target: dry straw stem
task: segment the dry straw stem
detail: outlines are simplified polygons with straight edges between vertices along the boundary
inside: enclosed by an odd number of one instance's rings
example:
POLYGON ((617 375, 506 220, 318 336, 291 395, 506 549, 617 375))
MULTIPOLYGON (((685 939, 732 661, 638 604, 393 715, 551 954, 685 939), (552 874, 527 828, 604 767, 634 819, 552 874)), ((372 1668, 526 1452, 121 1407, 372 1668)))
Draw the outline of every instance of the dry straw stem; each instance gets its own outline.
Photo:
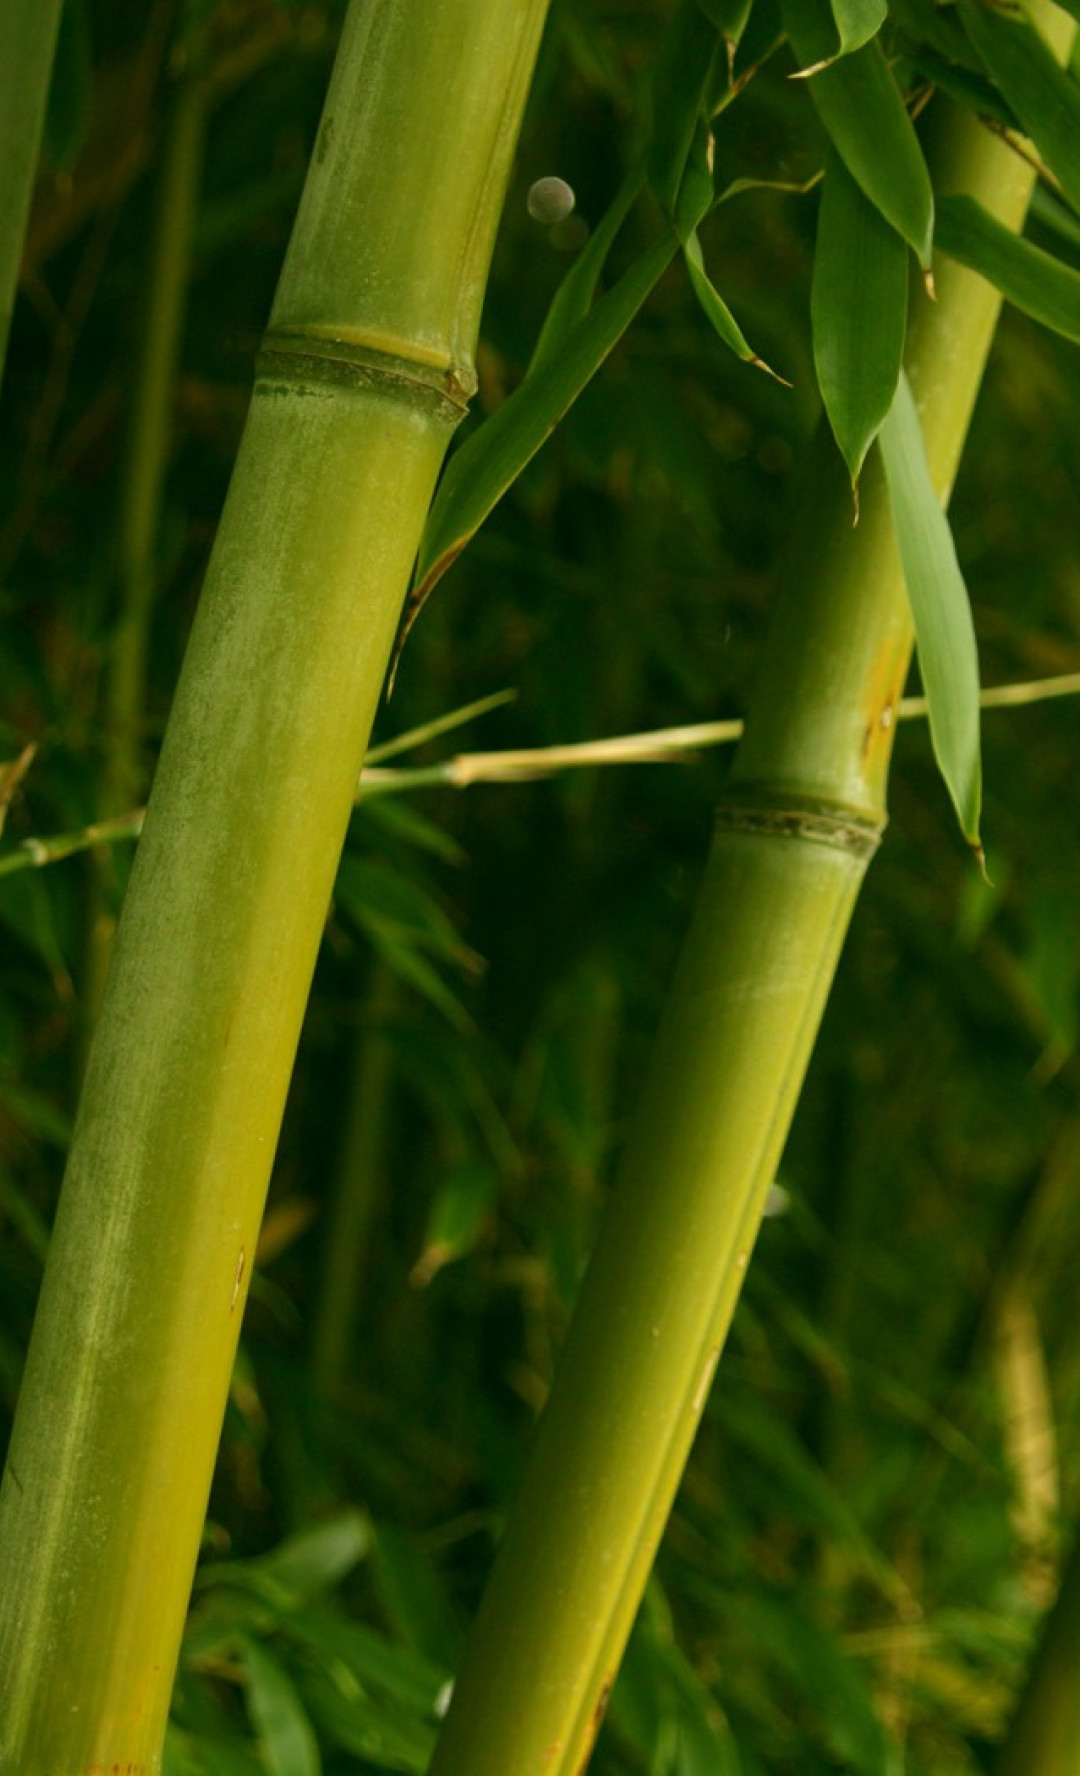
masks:
MULTIPOLYGON (((577 1776, 586 1762, 704 1404, 737 1299, 857 894, 884 819, 887 767, 912 645, 911 624, 879 466, 866 472, 860 526, 852 530, 849 480, 829 443, 817 453, 769 644, 642 1104, 565 1345, 522 1488, 505 1534, 430 1772, 440 1776, 577 1776)), ((998 312, 999 298, 981 279, 946 261, 936 268, 937 303, 918 302, 907 355, 935 487, 944 500, 951 488, 998 312)), ((938 118, 935 160, 939 189, 969 191, 1011 227, 1021 222, 1032 184, 1029 169, 971 119, 947 111, 938 118)))
POLYGON ((545 9, 542 0, 356 0, 349 11, 315 152, 270 324, 248 422, 173 710, 123 916, 56 1221, 0 1503, 0 1770, 38 1776, 94 1769, 155 1772, 268 1176, 327 903, 409 574, 444 449, 474 382, 472 355, 490 251, 545 9))

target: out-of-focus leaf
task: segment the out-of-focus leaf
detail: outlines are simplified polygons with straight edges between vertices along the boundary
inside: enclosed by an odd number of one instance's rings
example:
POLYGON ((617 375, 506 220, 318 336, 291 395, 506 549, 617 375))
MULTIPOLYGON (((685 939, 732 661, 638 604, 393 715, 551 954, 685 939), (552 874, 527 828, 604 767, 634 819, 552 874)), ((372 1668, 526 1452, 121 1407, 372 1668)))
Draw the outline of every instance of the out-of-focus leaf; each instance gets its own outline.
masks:
POLYGON ((996 286, 1008 300, 1047 327, 1080 342, 1080 273, 1050 254, 1024 240, 998 222, 972 198, 961 196, 949 196, 939 199, 935 229, 936 244, 945 253, 980 273, 996 286))
POLYGON ((692 287, 704 312, 724 344, 740 359, 762 369, 778 380, 782 381, 748 343, 733 316, 709 278, 705 268, 703 254, 697 234, 692 232, 684 244, 684 256, 692 287))
POLYGON ((972 42, 1039 153, 1059 181, 1074 208, 1080 209, 1080 89, 1061 66, 1042 36, 1022 11, 1010 14, 971 0, 959 0, 959 13, 972 42))
POLYGON ((753 0, 698 0, 699 5, 720 32, 724 42, 731 54, 739 45, 751 11, 753 0))
MULTIPOLYGON (((915 130, 879 43, 872 42, 819 69, 807 84, 828 136, 852 175, 881 213, 914 249, 923 267, 929 267, 933 224, 933 196, 929 176, 915 130)), ((784 0, 783 14, 791 42, 803 67, 829 61, 832 26, 827 0, 784 0)))
POLYGON ((86 140, 92 108, 94 79, 92 42, 87 0, 64 0, 57 40, 42 141, 43 151, 54 168, 65 173, 72 168, 86 140))
POLYGON ((260 1754, 269 1776, 321 1776, 322 1765, 316 1735, 307 1711, 286 1669, 261 1643, 251 1640, 244 1644, 242 1655, 248 1710, 258 1737, 260 1754))
POLYGON ((465 861, 465 853, 455 839, 440 826, 416 810, 404 797, 375 798, 364 804, 363 817, 364 823, 404 843, 457 866, 465 861))
POLYGON ((479 1159, 467 1159, 449 1171, 437 1188, 425 1226, 422 1249, 410 1273, 410 1281, 416 1286, 426 1286, 444 1266, 465 1256, 476 1248, 488 1223, 498 1187, 498 1177, 490 1163, 479 1159))
POLYGON ((368 1520, 360 1511, 346 1511, 289 1538, 265 1555, 248 1560, 207 1564, 200 1568, 198 1581, 201 1590, 219 1584, 251 1591, 278 1610, 286 1611, 302 1601, 334 1587, 370 1552, 371 1528, 368 1520))
POLYGON ((855 484, 868 450, 891 405, 900 375, 907 316, 908 256, 906 244, 867 197, 834 152, 827 169, 819 219, 811 298, 812 331, 815 362, 826 413, 855 484))
POLYGON ((437 1697, 447 1681, 448 1667, 431 1662, 412 1647, 393 1642, 366 1625, 337 1614, 331 1607, 319 1606, 289 1617, 282 1624, 282 1633, 315 1655, 320 1666, 336 1663, 346 1668, 357 1687, 374 1696, 384 1696, 395 1704, 397 1717, 425 1720, 432 1718, 437 1697))
POLYGON ((833 1635, 799 1608, 792 1598, 773 1600, 760 1594, 740 1600, 740 1614, 757 1643, 772 1655, 795 1690, 805 1699, 831 1754, 840 1760, 842 1768, 859 1772, 859 1776, 885 1776, 890 1766, 884 1735, 866 1678, 833 1635))
POLYGON ((302 1677, 303 1698, 324 1739, 364 1762, 362 1768, 406 1773, 410 1776, 422 1776, 429 1766, 435 1737, 434 1715, 429 1724, 410 1720, 368 1697, 360 1686, 350 1681, 346 1668, 332 1665, 329 1670, 308 1670, 302 1677))
POLYGON ((383 1522, 378 1528, 373 1554, 373 1576, 380 1603, 398 1637, 432 1663, 448 1668, 456 1664, 460 1649, 459 1628, 441 1576, 432 1559, 416 1537, 383 1522))
POLYGON ((951 529, 932 486, 916 405, 907 378, 902 376, 896 398, 879 435, 897 541, 915 627, 920 670, 929 707, 929 724, 934 752, 968 843, 978 848, 981 804, 981 783, 978 658, 969 600, 957 559, 951 529))

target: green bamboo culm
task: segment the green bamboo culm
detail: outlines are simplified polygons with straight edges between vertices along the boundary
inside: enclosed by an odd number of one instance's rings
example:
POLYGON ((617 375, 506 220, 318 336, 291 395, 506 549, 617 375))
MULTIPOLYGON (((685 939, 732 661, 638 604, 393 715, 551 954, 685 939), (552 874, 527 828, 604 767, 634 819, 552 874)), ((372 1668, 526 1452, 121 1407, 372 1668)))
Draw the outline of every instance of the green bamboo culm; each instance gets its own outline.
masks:
POLYGON ((6 1776, 71 1776, 88 1769, 155 1772, 264 1196, 309 984, 358 775, 427 506, 450 435, 474 386, 473 351, 493 237, 545 11, 543 0, 356 0, 351 7, 257 376, 252 406, 174 706, 120 927, 51 1246, 0 1502, 0 1765, 6 1776))
POLYGON ((1057 1598, 1045 1622, 1028 1677, 1013 1720, 994 1767, 994 1776, 1080 1776, 1080 1689, 1076 1683, 1077 1661, 1080 1650, 1080 1543, 1075 1544, 1065 1564, 1057 1598))
MULTIPOLYGON (((578 1776, 585 1767, 727 1333, 863 875, 884 824, 886 780, 897 710, 911 655, 913 631, 877 452, 864 470, 859 526, 853 528, 850 480, 832 440, 822 436, 815 456, 755 694, 641 1107, 564 1348, 524 1482, 511 1514, 430 1769, 434 1776, 578 1776)), ((935 267, 937 302, 918 292, 906 356, 935 489, 948 499, 996 320, 1000 297, 977 276, 944 259, 935 267)), ((933 160, 938 190, 970 193, 1009 228, 1021 223, 1032 185, 1029 167, 969 117, 944 109, 936 120, 933 160)))
POLYGON ((62 8, 62 0, 8 0, 0 10, 0 243, 0 380, 3 372, 25 232, 46 109, 50 79, 62 8))

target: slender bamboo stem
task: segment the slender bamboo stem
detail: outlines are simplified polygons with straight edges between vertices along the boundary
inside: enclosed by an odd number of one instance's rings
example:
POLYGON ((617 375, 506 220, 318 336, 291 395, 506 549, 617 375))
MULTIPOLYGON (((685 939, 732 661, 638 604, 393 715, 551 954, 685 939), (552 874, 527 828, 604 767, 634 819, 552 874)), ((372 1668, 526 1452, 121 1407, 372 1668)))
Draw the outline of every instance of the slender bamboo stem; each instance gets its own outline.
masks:
POLYGON ((1065 1565, 1057 1598, 1044 1624, 1036 1654, 1014 1718, 995 1765, 995 1776, 1080 1776, 1080 1686, 1077 1682, 1077 1653, 1080 1646, 1080 1541, 1076 1542, 1065 1565))
POLYGON ((172 424, 173 394, 189 280, 191 249, 201 177, 206 109, 205 90, 196 70, 184 73, 174 91, 164 138, 155 234, 148 269, 146 310, 135 380, 128 450, 120 505, 119 538, 120 611, 109 662, 106 715, 106 770, 102 812, 107 818, 133 805, 143 793, 145 772, 141 756, 146 652, 155 583, 155 559, 172 424))
MULTIPOLYGON (((436 1776, 574 1776, 584 1768, 725 1339, 861 880, 885 818, 885 786, 896 712, 911 653, 911 625, 879 467, 864 477, 860 523, 853 530, 849 482, 834 447, 826 441, 816 455, 754 699, 634 1132, 577 1308, 520 1495, 515 1504, 430 1771, 436 1776)), ((935 486, 948 498, 1000 303, 988 285, 947 261, 937 268, 938 301, 921 303, 911 336, 907 367, 917 394, 935 486)), ((937 133, 938 188, 968 190, 1010 226, 1021 220, 1032 184, 1029 169, 970 119, 947 113, 937 133)))
POLYGON ((0 380, 2 375, 47 100, 50 78, 63 0, 9 0, 0 10, 0 191, 3 195, 0 210, 0 380))
POLYGON ((0 1503, 0 1768, 26 1776, 70 1776, 88 1770, 156 1771, 183 1621, 270 1164, 330 889, 395 628, 437 469, 474 380, 472 353, 491 244, 544 12, 543 0, 356 0, 348 14, 314 158, 274 308, 248 422, 174 707, 121 922, 56 1223, 0 1503))

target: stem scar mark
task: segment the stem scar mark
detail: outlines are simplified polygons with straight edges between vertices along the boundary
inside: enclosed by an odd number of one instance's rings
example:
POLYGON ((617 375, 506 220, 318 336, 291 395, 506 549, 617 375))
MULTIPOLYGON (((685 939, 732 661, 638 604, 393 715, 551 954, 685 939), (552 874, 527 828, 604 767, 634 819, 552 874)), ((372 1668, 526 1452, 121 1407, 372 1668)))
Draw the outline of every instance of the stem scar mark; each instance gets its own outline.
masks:
POLYGON ((246 1253, 242 1245, 239 1251, 230 1305, 230 1313, 234 1311, 240 1291, 242 1279, 244 1274, 246 1253))

